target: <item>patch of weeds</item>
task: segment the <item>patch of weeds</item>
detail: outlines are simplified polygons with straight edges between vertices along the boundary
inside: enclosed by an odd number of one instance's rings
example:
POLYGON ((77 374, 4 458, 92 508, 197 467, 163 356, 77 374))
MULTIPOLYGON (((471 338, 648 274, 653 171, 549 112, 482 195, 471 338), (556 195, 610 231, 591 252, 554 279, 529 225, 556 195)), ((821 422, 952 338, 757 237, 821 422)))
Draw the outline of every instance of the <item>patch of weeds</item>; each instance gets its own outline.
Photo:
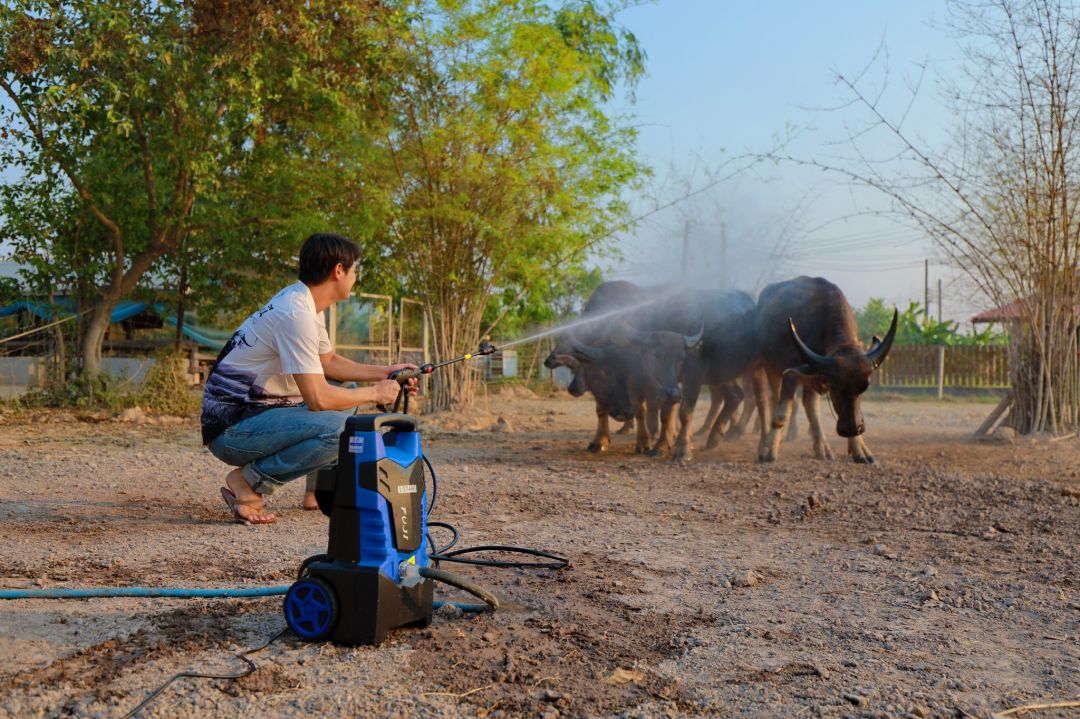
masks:
POLYGON ((175 352, 160 352, 155 355, 155 364, 148 370, 144 383, 131 404, 137 405, 157 413, 181 416, 188 416, 198 411, 201 405, 201 395, 192 389, 189 383, 188 360, 184 354, 175 352))
POLYGON ((105 409, 116 411, 126 406, 125 402, 126 394, 121 388, 126 384, 126 380, 104 373, 92 377, 80 371, 70 373, 50 371, 43 386, 39 388, 32 388, 16 400, 23 408, 60 408, 105 409))
POLYGON ((115 376, 103 372, 93 378, 77 369, 69 371, 51 367, 43 387, 32 388, 20 397, 4 401, 1 406, 14 413, 29 409, 50 408, 103 410, 115 412, 131 407, 141 407, 153 413, 188 416, 199 410, 201 396, 189 386, 187 357, 180 353, 164 351, 155 355, 155 363, 149 368, 142 386, 137 386, 124 376, 115 376))

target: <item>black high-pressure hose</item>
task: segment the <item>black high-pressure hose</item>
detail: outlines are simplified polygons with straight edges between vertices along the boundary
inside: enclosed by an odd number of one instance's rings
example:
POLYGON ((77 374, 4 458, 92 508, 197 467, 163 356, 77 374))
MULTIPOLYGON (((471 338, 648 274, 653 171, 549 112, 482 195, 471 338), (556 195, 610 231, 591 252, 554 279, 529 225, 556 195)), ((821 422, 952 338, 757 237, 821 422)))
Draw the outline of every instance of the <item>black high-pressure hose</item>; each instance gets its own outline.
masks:
MULTIPOLYGON (((454 536, 449 543, 436 549, 429 532, 428 536, 429 550, 429 557, 437 561, 446 561, 485 566, 508 568, 534 568, 561 569, 570 565, 569 559, 555 554, 530 548, 505 545, 487 545, 463 548, 450 552, 449 550, 458 542, 460 535, 459 530, 454 525, 439 521, 428 521, 428 528, 437 527, 449 530, 454 536), (495 560, 471 559, 462 559, 460 555, 483 551, 489 551, 524 554, 553 560, 550 562, 511 562, 495 560)), ((437 476, 433 467, 426 455, 421 455, 432 477, 432 500, 429 515, 434 508, 437 497, 437 476)))
POLYGON ((499 601, 494 595, 481 587, 455 575, 432 567, 420 567, 419 574, 423 577, 444 583, 461 589, 477 597, 486 603, 492 611, 499 609, 499 601))

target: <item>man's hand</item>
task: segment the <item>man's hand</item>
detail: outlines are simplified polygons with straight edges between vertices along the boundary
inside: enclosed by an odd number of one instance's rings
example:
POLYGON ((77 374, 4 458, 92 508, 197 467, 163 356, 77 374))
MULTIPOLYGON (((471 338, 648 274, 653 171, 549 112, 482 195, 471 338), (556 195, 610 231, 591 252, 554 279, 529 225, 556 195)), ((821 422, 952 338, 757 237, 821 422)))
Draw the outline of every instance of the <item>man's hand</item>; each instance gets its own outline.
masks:
MULTIPOLYGON (((410 363, 404 363, 391 365, 386 367, 386 375, 388 378, 390 374, 398 370, 405 369, 418 369, 417 365, 410 363)), ((418 393, 418 378, 410 378, 407 384, 409 396, 416 396, 418 393)))
POLYGON ((401 387, 396 380, 385 379, 377 381, 373 386, 376 396, 375 403, 382 405, 390 405, 396 400, 400 392, 401 387))

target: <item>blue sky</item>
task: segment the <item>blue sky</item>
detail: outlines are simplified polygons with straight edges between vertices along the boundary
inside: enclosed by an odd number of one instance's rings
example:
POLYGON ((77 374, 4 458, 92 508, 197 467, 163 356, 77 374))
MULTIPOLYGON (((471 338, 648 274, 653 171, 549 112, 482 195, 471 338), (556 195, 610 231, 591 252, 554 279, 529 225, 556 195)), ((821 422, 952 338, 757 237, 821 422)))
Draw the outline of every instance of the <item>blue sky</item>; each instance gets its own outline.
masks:
MULTIPOLYGON (((953 118, 939 101, 938 80, 955 72, 960 50, 946 26, 949 16, 944 1, 916 0, 903 3, 839 1, 813 3, 779 0, 740 3, 700 0, 663 0, 623 11, 618 20, 635 35, 648 56, 648 76, 640 84, 632 111, 640 130, 639 148, 656 173, 655 187, 635 202, 639 213, 709 182, 704 171, 738 155, 765 152, 792 127, 801 130, 787 152, 802 158, 824 160, 848 150, 842 141, 866 118, 851 110, 828 111, 848 97, 835 83, 836 74, 856 75, 884 48, 865 77, 868 88, 885 87, 884 107, 898 114, 910 100, 909 84, 927 67, 922 88, 904 126, 932 145, 944 142, 953 118)), ((856 307, 875 296, 902 307, 923 296, 925 259, 930 259, 931 313, 937 314, 936 282, 943 279, 944 317, 963 321, 984 304, 954 270, 939 261, 929 241, 921 233, 872 214, 874 209, 887 207, 886 199, 822 172, 765 163, 671 210, 652 216, 637 229, 618 238, 624 259, 609 264, 611 276, 647 283, 673 279, 681 272, 684 227, 690 220, 687 264, 696 281, 723 280, 753 292, 768 282, 802 273, 825 276, 840 285, 856 307), (727 263, 722 263, 718 248, 721 222, 727 234, 727 263)))

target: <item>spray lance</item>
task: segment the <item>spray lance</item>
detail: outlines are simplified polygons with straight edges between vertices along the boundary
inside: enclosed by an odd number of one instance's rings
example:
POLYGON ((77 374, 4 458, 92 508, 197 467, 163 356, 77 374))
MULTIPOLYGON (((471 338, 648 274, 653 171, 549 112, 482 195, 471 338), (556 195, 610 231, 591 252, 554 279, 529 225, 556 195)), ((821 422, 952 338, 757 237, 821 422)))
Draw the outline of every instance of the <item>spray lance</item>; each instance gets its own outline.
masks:
MULTIPOLYGON (((408 414, 409 397, 407 387, 409 380, 430 374, 436 369, 480 356, 489 355, 495 352, 497 348, 487 340, 483 340, 480 344, 478 350, 473 353, 468 353, 456 358, 437 363, 426 363, 415 369, 405 369, 395 370, 387 378, 398 382, 401 387, 401 391, 395 401, 391 411, 397 413, 401 407, 404 414, 408 414), (402 398, 404 398, 404 404, 402 409, 402 398)), ((380 411, 387 411, 384 406, 379 405, 380 411)))

